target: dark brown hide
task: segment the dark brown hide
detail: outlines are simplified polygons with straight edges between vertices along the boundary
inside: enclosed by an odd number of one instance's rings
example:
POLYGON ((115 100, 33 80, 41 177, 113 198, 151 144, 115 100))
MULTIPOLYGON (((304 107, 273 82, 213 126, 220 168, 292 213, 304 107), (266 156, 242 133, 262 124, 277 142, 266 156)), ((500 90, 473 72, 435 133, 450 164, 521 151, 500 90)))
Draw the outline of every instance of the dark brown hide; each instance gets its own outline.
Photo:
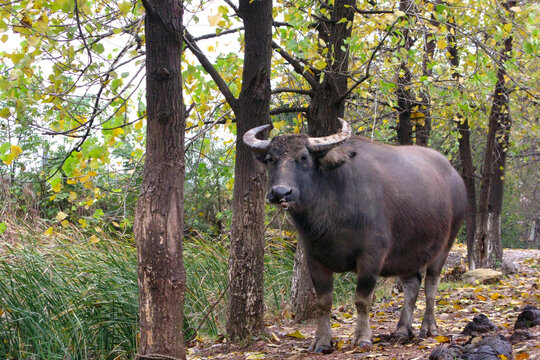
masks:
POLYGON ((358 275, 356 304, 360 315, 353 344, 371 345, 371 333, 368 322, 370 302, 377 276, 400 276, 405 283, 405 306, 395 334, 402 336, 412 336, 411 319, 421 280, 421 273, 426 269, 426 288, 427 304, 421 334, 434 335, 436 327, 433 310, 439 275, 449 250, 461 224, 467 207, 466 191, 462 179, 444 156, 428 148, 417 146, 391 146, 373 142, 364 138, 352 137, 346 142, 326 152, 309 152, 307 144, 307 135, 293 134, 273 137, 266 152, 257 156, 267 164, 269 175, 267 200, 288 209, 305 244, 312 278, 318 295, 319 307, 325 315, 320 317, 316 338, 311 348, 317 352, 326 350, 330 345, 330 327, 325 318, 330 312, 333 272, 355 271, 358 275))

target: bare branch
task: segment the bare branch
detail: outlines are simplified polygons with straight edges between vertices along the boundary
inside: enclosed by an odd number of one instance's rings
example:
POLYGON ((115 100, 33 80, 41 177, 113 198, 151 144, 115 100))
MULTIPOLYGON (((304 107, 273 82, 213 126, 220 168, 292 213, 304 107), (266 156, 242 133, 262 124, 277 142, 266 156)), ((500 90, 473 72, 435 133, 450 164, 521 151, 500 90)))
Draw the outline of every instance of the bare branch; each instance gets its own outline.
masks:
POLYGON ((272 94, 287 93, 293 93, 302 94, 310 96, 314 95, 313 94, 313 90, 302 89, 298 89, 292 88, 285 87, 281 88, 277 88, 272 90, 272 94))
POLYGON ((305 107, 297 106, 299 107, 285 105, 285 106, 278 107, 270 110, 270 115, 276 115, 284 113, 304 113, 308 112, 309 107, 305 107))

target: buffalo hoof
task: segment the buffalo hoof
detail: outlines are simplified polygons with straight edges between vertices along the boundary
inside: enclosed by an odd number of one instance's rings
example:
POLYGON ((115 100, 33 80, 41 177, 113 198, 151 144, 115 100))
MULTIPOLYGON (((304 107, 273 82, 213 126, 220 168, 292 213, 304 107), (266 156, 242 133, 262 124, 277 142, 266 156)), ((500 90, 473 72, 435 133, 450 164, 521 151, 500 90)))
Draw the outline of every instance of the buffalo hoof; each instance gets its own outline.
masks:
POLYGON ((419 334, 420 339, 421 338, 435 337, 439 334, 438 333, 436 329, 430 329, 426 330, 422 329, 419 334))
POLYGON ((404 326, 397 329, 392 333, 392 337, 394 338, 401 339, 409 339, 415 336, 414 335, 414 334, 411 327, 406 327, 404 326))
POLYGON ((308 350, 313 353, 320 353, 327 354, 332 352, 333 348, 330 341, 326 342, 321 339, 315 339, 311 345, 310 346, 308 350))
POLYGON ((357 345, 353 345, 353 347, 368 351, 372 349, 372 343, 369 341, 359 341, 359 342, 355 344, 357 345))

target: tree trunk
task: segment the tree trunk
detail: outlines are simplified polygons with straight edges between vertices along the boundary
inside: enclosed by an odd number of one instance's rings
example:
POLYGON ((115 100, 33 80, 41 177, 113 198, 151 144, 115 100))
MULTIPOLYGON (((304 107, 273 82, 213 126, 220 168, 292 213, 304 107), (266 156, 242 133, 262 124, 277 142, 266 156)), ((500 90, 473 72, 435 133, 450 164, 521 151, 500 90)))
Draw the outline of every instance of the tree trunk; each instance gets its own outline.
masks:
MULTIPOLYGON (((468 266, 470 270, 474 270, 476 267, 475 259, 473 255, 474 251, 474 243, 476 216, 476 195, 475 172, 472 156, 472 152, 470 140, 470 129, 468 119, 461 114, 457 115, 459 121, 456 126, 459 134, 458 139, 461 168, 461 175, 464 181, 467 190, 468 206, 467 214, 465 219, 466 233, 467 257, 468 266)), ((452 71, 452 77, 456 83, 456 87, 461 91, 462 90, 459 82, 460 74, 458 71, 459 61, 459 52, 458 54, 455 32, 448 31, 447 36, 447 50, 448 58, 452 71)), ((448 23, 453 24, 456 22, 452 20, 448 23)))
MULTIPOLYGON (((431 96, 427 87, 422 87, 420 93, 422 100, 415 117, 416 137, 416 144, 422 146, 429 146, 429 138, 431 130, 431 96)), ((424 56, 422 65, 423 75, 429 78, 432 76, 433 72, 429 65, 433 61, 433 57, 436 46, 435 38, 432 33, 426 30, 424 37, 424 56)), ((439 24, 436 21, 432 23, 439 24)))
POLYGON ((183 312, 185 285, 185 274, 182 255, 183 225, 184 148, 185 114, 182 96, 181 63, 182 42, 170 32, 182 22, 182 2, 169 0, 160 1, 154 0, 152 4, 144 3, 147 12, 145 21, 146 49, 147 130, 146 155, 142 187, 137 206, 134 229, 138 252, 139 311, 140 319, 140 330, 139 359, 154 359, 158 356, 165 358, 186 358, 183 340, 183 312))
MULTIPOLYGON (((488 132, 482 172, 482 176, 474 245, 474 261, 477 267, 497 267, 502 261, 502 244, 500 222, 502 207, 504 168, 507 150, 509 146, 509 133, 511 125, 511 118, 509 114, 509 103, 510 91, 506 84, 506 74, 505 63, 511 55, 512 47, 512 36, 504 39, 504 46, 501 54, 497 77, 497 82, 495 86, 489 120, 488 132)), ((516 1, 508 1, 505 5, 507 9, 516 5, 516 1)))
MULTIPOLYGON (((401 63, 397 71, 396 83, 397 85, 396 92, 398 113, 397 134, 398 141, 400 145, 413 145, 413 139, 411 117, 414 97, 411 92, 411 73, 408 66, 406 57, 401 63)), ((406 21, 406 26, 401 29, 401 33, 403 45, 402 47, 407 51, 411 49, 413 41, 409 33, 411 14, 413 4, 412 4, 410 0, 400 0, 399 9, 407 14, 409 14, 400 21, 406 21)))
MULTIPOLYGON (((326 59, 327 65, 323 72, 324 77, 322 82, 313 92, 307 115, 309 135, 317 137, 336 133, 342 127, 338 119, 344 116, 344 101, 343 96, 347 90, 347 85, 349 57, 348 47, 344 40, 350 37, 352 30, 352 23, 354 19, 354 0, 335 0, 330 21, 320 21, 317 26, 320 38, 328 50, 326 59), (340 22, 342 18, 347 18, 347 22, 340 22)), ((291 300, 292 310, 295 315, 295 321, 300 322, 315 316, 315 292, 300 240, 295 256, 291 293, 291 300)))
POLYGON ((468 204, 468 211, 465 219, 467 252, 467 258, 469 269, 473 270, 477 267, 473 256, 476 214, 476 198, 475 171, 472 158, 472 153, 470 141, 470 130, 467 118, 461 118, 458 126, 459 137, 458 139, 460 160, 461 164, 461 175, 464 181, 467 190, 468 204))
POLYGON ((242 140, 244 133, 254 127, 270 123, 269 108, 271 94, 270 75, 271 71, 272 1, 261 1, 241 0, 239 10, 244 21, 245 35, 245 54, 242 87, 237 107, 235 111, 237 118, 237 132, 233 215, 231 229, 231 243, 229 257, 229 296, 227 312, 227 332, 229 337, 234 340, 245 338, 263 331, 264 327, 263 317, 264 313, 263 282, 264 252, 264 219, 265 207, 264 196, 266 188, 266 170, 245 145, 242 140))
POLYGON ((328 21, 319 21, 317 28, 320 40, 325 44, 328 51, 326 57, 327 66, 323 71, 324 77, 322 83, 314 90, 307 115, 309 135, 315 137, 324 136, 335 133, 341 129, 341 124, 337 118, 344 117, 344 100, 342 96, 347 92, 347 85, 349 57, 348 46, 344 41, 351 36, 354 17, 354 0, 336 0, 333 5, 331 17, 328 21), (345 22, 338 22, 344 18, 348 20, 345 22))
POLYGON ((305 256, 305 248, 302 241, 298 241, 293 268, 291 292, 291 305, 293 310, 294 318, 297 322, 309 319, 314 317, 316 315, 314 305, 316 302, 316 294, 310 275, 305 256))

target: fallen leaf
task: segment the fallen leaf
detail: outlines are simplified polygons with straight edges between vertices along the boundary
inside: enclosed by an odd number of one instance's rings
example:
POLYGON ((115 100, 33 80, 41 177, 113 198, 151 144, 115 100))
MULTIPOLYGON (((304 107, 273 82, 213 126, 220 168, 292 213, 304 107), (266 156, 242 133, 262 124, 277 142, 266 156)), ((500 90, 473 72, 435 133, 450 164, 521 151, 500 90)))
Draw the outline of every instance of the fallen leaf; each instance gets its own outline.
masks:
POLYGON ((450 341, 450 338, 445 336, 439 335, 440 336, 436 336, 435 339, 436 340, 440 343, 446 343, 450 341))
POLYGON ((300 339, 304 339, 306 338, 302 333, 301 334, 299 330, 294 331, 296 332, 286 334, 286 336, 292 337, 300 339))

